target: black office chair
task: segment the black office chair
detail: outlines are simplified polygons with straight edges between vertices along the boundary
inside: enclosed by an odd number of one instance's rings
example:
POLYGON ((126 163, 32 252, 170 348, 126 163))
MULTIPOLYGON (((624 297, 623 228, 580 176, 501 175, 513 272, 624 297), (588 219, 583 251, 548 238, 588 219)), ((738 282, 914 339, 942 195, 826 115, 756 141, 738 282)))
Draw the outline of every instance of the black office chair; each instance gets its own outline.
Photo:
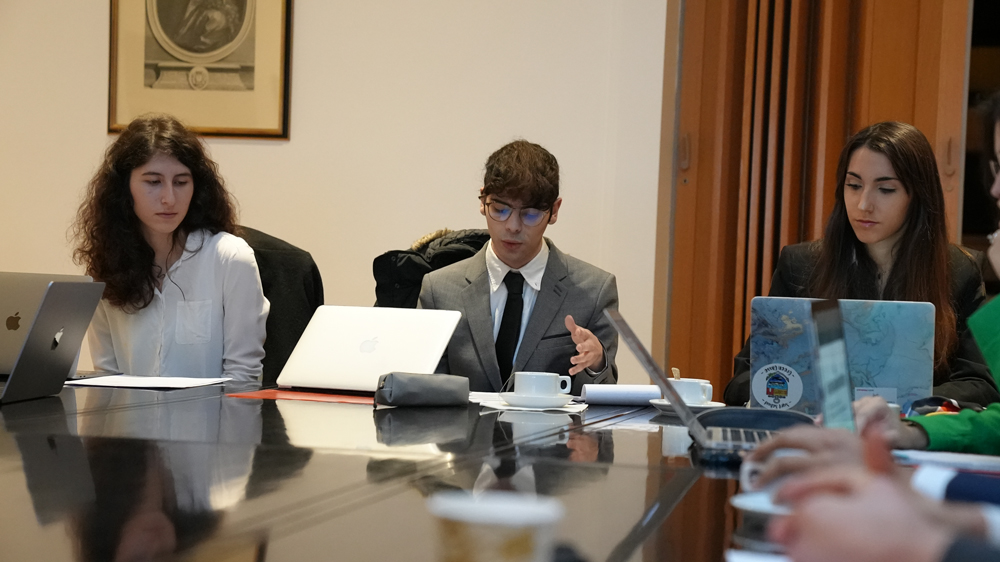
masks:
POLYGON ((489 239, 489 232, 484 229, 470 229, 454 231, 444 229, 429 234, 416 241, 409 250, 395 250, 384 253, 373 260, 373 273, 376 283, 376 307, 416 308, 423 276, 427 273, 475 255, 489 239))
POLYGON ((239 226, 237 232, 254 251, 260 273, 264 295, 270 303, 270 310, 266 323, 265 357, 263 361, 262 387, 272 387, 317 307, 325 304, 321 274, 310 253, 284 241, 252 228, 239 226))

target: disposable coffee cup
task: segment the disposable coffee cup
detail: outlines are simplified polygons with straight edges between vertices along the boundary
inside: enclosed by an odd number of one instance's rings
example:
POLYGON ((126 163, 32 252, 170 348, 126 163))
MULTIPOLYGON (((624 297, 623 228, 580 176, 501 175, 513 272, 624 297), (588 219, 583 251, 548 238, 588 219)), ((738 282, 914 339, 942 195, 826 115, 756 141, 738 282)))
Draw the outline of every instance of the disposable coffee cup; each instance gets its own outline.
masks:
POLYGON ((511 492, 491 491, 475 495, 462 491, 448 491, 432 495, 427 502, 428 510, 438 519, 439 539, 439 561, 446 562, 548 562, 552 559, 555 527, 565 512, 561 502, 553 498, 511 492))
POLYGON ((568 393, 572 386, 572 379, 567 376, 561 376, 556 373, 538 372, 514 372, 514 393, 527 396, 551 396, 568 393))

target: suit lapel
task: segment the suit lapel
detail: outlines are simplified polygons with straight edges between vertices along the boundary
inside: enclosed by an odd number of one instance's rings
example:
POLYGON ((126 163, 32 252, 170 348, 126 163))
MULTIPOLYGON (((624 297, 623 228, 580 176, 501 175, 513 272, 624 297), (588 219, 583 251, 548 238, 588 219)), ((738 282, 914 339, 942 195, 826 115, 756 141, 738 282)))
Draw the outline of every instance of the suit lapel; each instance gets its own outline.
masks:
POLYGON ((502 384, 496 355, 495 342, 493 336, 493 322, 490 307, 490 297, 489 276, 486 268, 485 247, 472 259, 466 272, 466 280, 470 284, 463 289, 461 294, 468 321, 473 338, 473 342, 481 365, 490 383, 495 391, 500 391, 502 384))
POLYGON ((560 310, 567 294, 567 288, 563 281, 568 273, 566 266, 561 253, 552 243, 548 242, 550 251, 542 281, 528 324, 524 331, 517 356, 514 362, 513 368, 515 372, 523 369, 536 349, 540 341, 560 310))

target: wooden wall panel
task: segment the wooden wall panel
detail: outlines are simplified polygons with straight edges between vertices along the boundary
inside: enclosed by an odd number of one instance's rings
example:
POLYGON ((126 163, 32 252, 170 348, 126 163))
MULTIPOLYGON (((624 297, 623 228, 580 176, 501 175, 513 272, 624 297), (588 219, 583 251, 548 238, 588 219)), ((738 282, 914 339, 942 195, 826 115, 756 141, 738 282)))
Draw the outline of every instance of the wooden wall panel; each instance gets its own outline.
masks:
POLYGON ((852 29, 856 30, 858 26, 851 26, 852 10, 840 0, 821 0, 817 10, 817 20, 814 26, 814 55, 809 58, 814 71, 809 75, 815 93, 808 117, 809 134, 807 144, 812 149, 804 153, 803 159, 807 169, 807 181, 802 187, 803 196, 804 228, 801 239, 812 240, 822 238, 826 219, 832 209, 834 201, 836 167, 842 146, 849 135, 848 86, 857 75, 848 73, 849 66, 860 67, 851 63, 852 29))
POLYGON ((743 98, 741 128, 740 165, 738 182, 737 225, 735 245, 736 265, 734 288, 735 306, 739 308, 737 312, 737 320, 733 326, 732 342, 743 341, 744 325, 739 321, 749 315, 747 294, 753 294, 755 287, 749 286, 749 260, 747 238, 749 214, 751 163, 751 140, 754 136, 753 122, 754 112, 744 109, 754 106, 755 82, 757 26, 761 0, 750 0, 747 11, 745 62, 743 77, 743 98))
POLYGON ((724 383, 720 374, 730 362, 727 350, 720 354, 719 342, 730 339, 734 304, 732 289, 736 269, 732 251, 737 219, 738 168, 732 164, 739 162, 741 111, 743 100, 743 70, 745 58, 747 0, 686 3, 684 18, 683 60, 698 60, 697 71, 682 64, 680 94, 683 111, 679 112, 678 133, 679 156, 675 179, 675 200, 677 208, 673 231, 673 264, 671 276, 673 295, 685 294, 683 301, 672 297, 670 307, 669 366, 677 366, 686 375, 709 378, 718 386, 724 383), (689 30, 697 30, 689 39, 689 30))
POLYGON ((807 53, 811 50, 810 40, 812 27, 809 20, 810 10, 806 0, 793 0, 789 19, 788 34, 788 78, 786 84, 786 114, 782 136, 784 140, 782 159, 785 168, 781 185, 780 221, 783 226, 777 241, 778 248, 800 241, 802 237, 802 224, 801 219, 804 187, 807 183, 804 174, 804 141, 807 137, 805 116, 806 98, 812 94, 808 89, 807 53))
POLYGON ((944 6, 940 13, 941 39, 940 64, 936 78, 938 82, 937 92, 939 101, 935 127, 936 132, 931 141, 936 153, 944 191, 950 241, 957 243, 961 241, 962 225, 963 191, 965 171, 966 132, 969 66, 971 48, 972 0, 936 0, 944 6))
POLYGON ((766 126, 767 154, 764 166, 765 184, 763 203, 762 241, 760 247, 760 285, 762 294, 766 294, 770 287, 770 277, 769 272, 773 271, 776 260, 776 241, 783 226, 780 222, 777 207, 781 196, 778 192, 782 171, 779 165, 779 155, 782 151, 783 137, 782 132, 785 115, 786 66, 787 47, 785 34, 786 30, 787 1, 775 2, 769 59, 770 63, 769 76, 763 77, 767 79, 768 99, 768 116, 766 126))

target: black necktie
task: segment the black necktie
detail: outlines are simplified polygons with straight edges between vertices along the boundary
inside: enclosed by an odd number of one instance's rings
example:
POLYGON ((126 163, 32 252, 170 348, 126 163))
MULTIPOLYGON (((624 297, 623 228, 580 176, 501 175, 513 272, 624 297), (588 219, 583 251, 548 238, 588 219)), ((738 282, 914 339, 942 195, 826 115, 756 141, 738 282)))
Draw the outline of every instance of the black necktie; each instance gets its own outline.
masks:
POLYGON ((523 285, 524 279, 520 273, 513 271, 509 271, 503 281, 507 288, 508 292, 506 303, 495 345, 496 353, 502 381, 505 386, 510 376, 513 365, 514 356, 520 333, 523 304, 523 285))

